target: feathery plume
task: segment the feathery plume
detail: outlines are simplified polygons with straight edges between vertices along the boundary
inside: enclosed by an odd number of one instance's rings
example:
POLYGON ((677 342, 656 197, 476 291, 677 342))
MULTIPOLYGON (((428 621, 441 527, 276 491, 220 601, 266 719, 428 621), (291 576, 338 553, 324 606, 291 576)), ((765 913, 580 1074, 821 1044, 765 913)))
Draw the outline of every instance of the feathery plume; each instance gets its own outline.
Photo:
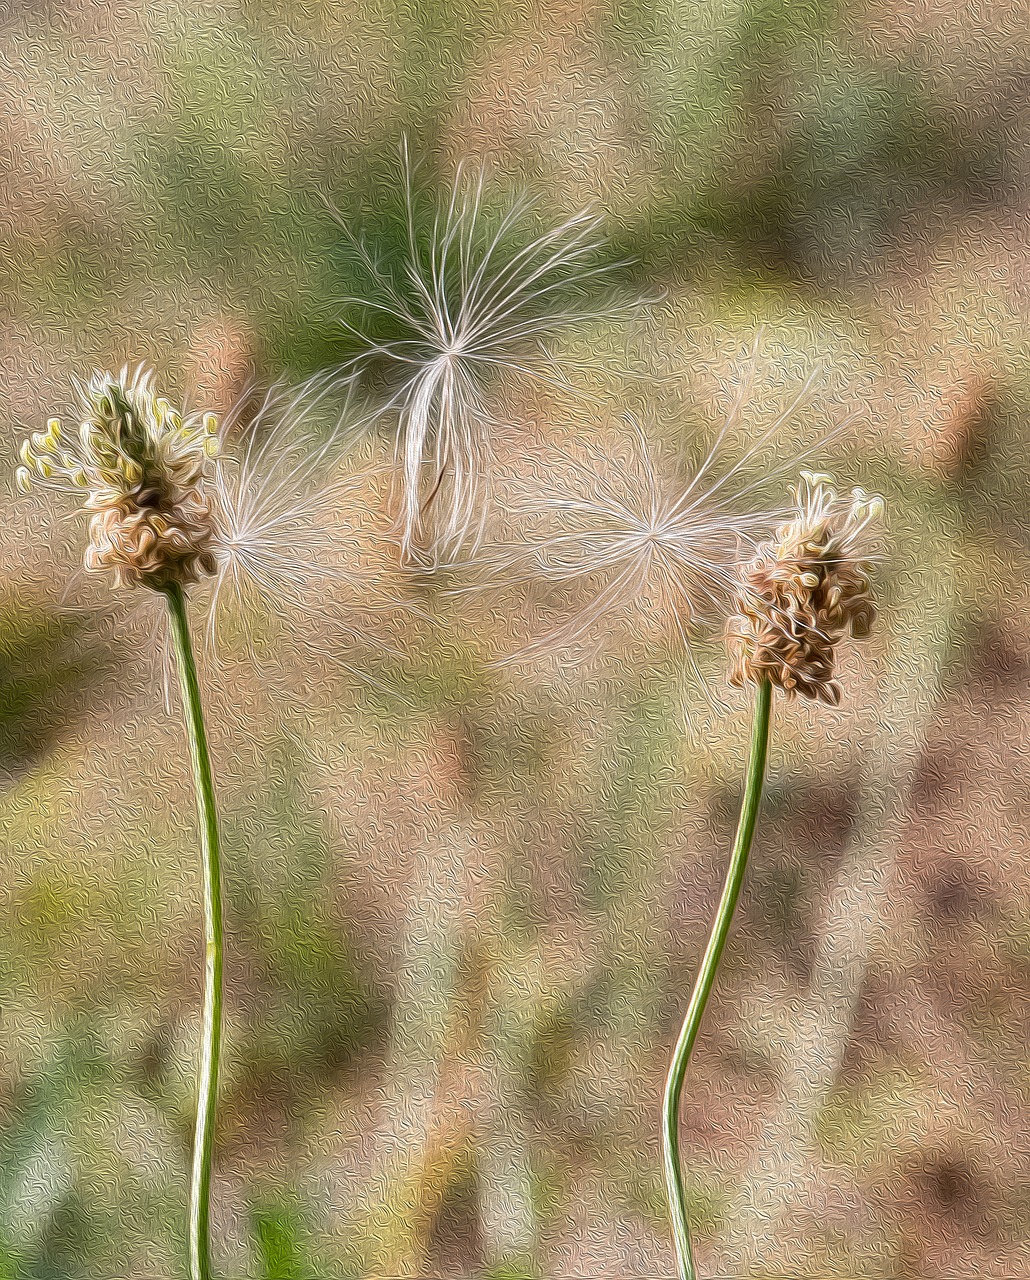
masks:
POLYGON ((736 613, 729 621, 728 634, 732 655, 730 683, 739 686, 769 681, 790 696, 797 694, 838 706, 842 688, 833 677, 837 645, 846 634, 858 638, 867 636, 876 615, 870 592, 870 560, 863 544, 869 526, 883 515, 883 501, 856 488, 848 498, 837 495, 830 476, 803 471, 796 492, 798 508, 795 518, 779 527, 774 540, 760 546, 757 556, 740 570, 736 613))
POLYGON ((242 597, 249 583, 264 599, 284 600, 309 609, 313 593, 321 594, 336 582, 347 581, 367 589, 369 584, 353 567, 351 551, 337 529, 339 511, 346 497, 378 472, 366 466, 340 474, 338 463, 341 436, 338 430, 324 431, 320 421, 324 402, 334 389, 332 380, 324 377, 315 390, 311 383, 299 390, 282 384, 271 387, 255 405, 251 396, 244 396, 226 422, 226 435, 231 433, 244 409, 248 409, 246 425, 230 446, 222 447, 214 474, 212 502, 217 529, 214 601, 227 589, 242 597))
POLYGON ((662 473, 641 433, 627 455, 592 466, 562 458, 563 480, 548 476, 548 488, 526 490, 512 502, 511 513, 527 522, 522 547, 479 557, 490 576, 509 582, 541 582, 560 591, 583 590, 586 600, 567 620, 508 659, 528 658, 582 642, 601 625, 607 633, 615 617, 654 612, 666 618, 688 652, 697 627, 713 618, 725 618, 732 597, 741 544, 754 548, 776 519, 770 513, 741 510, 731 500, 721 501, 707 490, 662 473))
POLYGON ((483 548, 473 559, 488 582, 543 582, 563 592, 583 592, 585 601, 567 620, 509 658, 509 662, 578 643, 594 630, 609 631, 616 617, 658 613, 673 628, 693 666, 692 642, 700 629, 721 629, 733 609, 741 556, 754 552, 783 518, 782 508, 768 509, 754 498, 790 461, 763 468, 760 477, 748 473, 748 467, 777 436, 809 394, 818 372, 814 370, 794 397, 735 460, 722 459, 723 444, 737 422, 753 384, 759 341, 757 337, 732 405, 706 457, 686 479, 661 470, 641 429, 631 418, 634 434, 614 448, 598 445, 596 455, 580 463, 564 456, 542 476, 519 476, 505 507, 521 523, 520 544, 513 550, 483 548))
POLYGON ((482 535, 492 458, 491 431, 494 424, 487 397, 489 375, 501 369, 535 372, 526 365, 534 346, 569 323, 597 316, 598 311, 572 301, 587 280, 611 269, 592 262, 602 244, 599 217, 584 209, 519 247, 518 230, 536 204, 527 195, 515 201, 492 231, 485 225, 483 171, 473 176, 460 165, 449 194, 438 206, 427 241, 416 228, 411 168, 404 155, 407 202, 407 255, 404 286, 399 289, 360 240, 353 243, 381 296, 345 299, 400 324, 404 337, 370 345, 347 370, 377 357, 398 370, 401 382, 375 417, 397 412, 400 479, 399 533, 404 557, 432 569, 456 557, 467 544, 476 544, 482 535))

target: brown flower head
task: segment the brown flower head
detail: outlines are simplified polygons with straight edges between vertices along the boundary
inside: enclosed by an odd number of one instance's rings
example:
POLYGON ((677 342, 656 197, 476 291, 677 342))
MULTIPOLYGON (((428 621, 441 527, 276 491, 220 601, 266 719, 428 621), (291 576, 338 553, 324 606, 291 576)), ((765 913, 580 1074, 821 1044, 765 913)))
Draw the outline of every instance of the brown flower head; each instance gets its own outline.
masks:
POLYGON ((797 490, 798 512, 795 519, 779 527, 774 541, 761 545, 755 559, 740 568, 737 595, 737 612, 729 621, 728 636, 732 657, 729 681, 736 686, 768 680, 791 696, 797 693, 835 706, 840 702, 841 687, 833 677, 837 644, 847 635, 859 638, 868 634, 877 612, 871 598, 868 553, 862 549, 867 528, 882 515, 883 501, 856 488, 848 498, 837 495, 830 476, 804 472, 797 490))
POLYGON ((154 396, 152 373, 141 367, 131 379, 124 369, 118 378, 99 372, 80 390, 84 413, 77 439, 65 439, 59 420, 50 419, 45 432, 34 434, 22 447, 17 482, 26 491, 37 481, 85 495, 84 510, 91 512, 90 541, 84 557, 87 570, 112 570, 118 586, 144 585, 159 591, 177 583, 183 586, 215 572, 217 528, 210 495, 211 459, 218 451, 217 422, 212 415, 185 418, 164 399, 154 396))

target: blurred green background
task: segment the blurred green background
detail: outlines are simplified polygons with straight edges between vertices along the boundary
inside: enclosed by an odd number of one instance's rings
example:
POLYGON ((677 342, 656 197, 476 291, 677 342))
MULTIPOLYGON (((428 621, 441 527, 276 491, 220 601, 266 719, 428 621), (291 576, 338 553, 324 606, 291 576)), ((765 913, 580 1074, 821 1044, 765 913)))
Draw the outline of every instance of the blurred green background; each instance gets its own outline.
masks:
MULTIPOLYGON (((708 1274, 892 1278, 1030 1275, 1028 980, 1030 973, 1030 652, 1027 410, 1030 403, 1030 30, 1021 4, 772 2, 500 4, 26 0, 0 7, 0 374, 4 449, 69 404, 69 375, 147 359, 175 393, 224 412, 249 379, 302 378, 353 355, 367 280, 340 220, 396 265, 404 203, 398 150, 406 137, 427 212, 463 160, 488 166, 496 197, 528 188, 541 227, 592 202, 604 216, 615 291, 658 299, 648 313, 571 328, 559 342, 579 389, 497 382, 507 415, 534 440, 588 443, 633 410, 662 449, 688 458, 717 432, 757 331, 764 334, 737 444, 760 432, 821 363, 816 393, 780 437, 781 454, 847 420, 817 461, 888 498, 882 625, 869 645, 847 650, 843 708, 780 707, 766 808, 742 908, 688 1084, 684 1137, 701 1263, 708 1274), (583 425, 582 403, 604 365, 605 423, 583 425)), ((721 688, 718 642, 696 655, 718 694, 712 707, 668 632, 641 646, 617 627, 602 653, 498 668, 513 622, 498 611, 410 580, 388 558, 382 574, 397 607, 339 627, 318 608, 248 641, 230 636, 206 676, 227 844, 228 1040, 215 1195, 220 1274, 274 1280, 345 1276, 622 1277, 671 1274, 656 1128, 663 1074, 705 935, 738 802, 748 708, 721 688)), ((171 1280, 185 1275, 185 1197, 200 989, 200 909, 192 806, 175 705, 166 710, 149 615, 128 614, 104 591, 66 593, 75 557, 47 518, 7 488, 0 590, 0 970, 0 1276, 29 1280, 171 1280)))

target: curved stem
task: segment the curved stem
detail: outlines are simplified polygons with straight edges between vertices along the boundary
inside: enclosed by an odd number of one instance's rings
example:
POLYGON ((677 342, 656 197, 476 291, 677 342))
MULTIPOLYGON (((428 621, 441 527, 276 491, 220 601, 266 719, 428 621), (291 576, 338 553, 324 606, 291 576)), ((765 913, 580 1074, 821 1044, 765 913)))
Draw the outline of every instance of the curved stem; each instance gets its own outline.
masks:
POLYGON ((685 1074, 727 938, 734 911, 738 901, 759 811, 768 751, 773 686, 766 680, 759 685, 756 696, 750 754, 740 815, 727 873, 709 939, 691 995, 684 1022, 673 1055, 663 1102, 662 1131, 665 1179, 679 1270, 680 1280, 696 1280, 688 1222, 680 1158, 679 1115, 685 1074))
POLYGON ((198 1104, 194 1142, 189 1221, 189 1256, 190 1280, 212 1280, 210 1253, 210 1195, 213 1145, 222 1026, 222 980, 223 948, 220 847, 213 781, 196 668, 188 626, 184 596, 181 586, 175 583, 166 589, 194 776, 202 845, 206 953, 202 1045, 198 1076, 198 1104))

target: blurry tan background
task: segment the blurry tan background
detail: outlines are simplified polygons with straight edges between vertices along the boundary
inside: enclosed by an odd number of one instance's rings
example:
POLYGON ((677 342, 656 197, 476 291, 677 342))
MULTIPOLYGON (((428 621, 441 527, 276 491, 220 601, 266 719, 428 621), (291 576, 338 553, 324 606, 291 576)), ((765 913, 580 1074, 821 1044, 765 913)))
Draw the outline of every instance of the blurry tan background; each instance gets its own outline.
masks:
MULTIPOLYGON (((683 1147, 705 1273, 914 1279, 1029 1275, 1030 678, 1028 409, 1030 405, 1030 30, 1020 3, 770 3, 766 0, 546 5, 67 0, 0 5, 0 432, 13 468, 20 436, 70 405, 70 375, 147 359, 174 393, 224 412, 250 379, 302 378, 353 355, 364 279, 338 217, 390 261, 404 200, 397 154, 405 136, 424 191, 447 191, 459 161, 486 162, 498 191, 530 189, 541 226, 593 201, 606 217, 615 292, 653 306, 564 332, 558 347, 573 386, 497 377, 501 474, 616 441, 633 412, 662 458, 686 467, 717 435, 759 330, 754 386, 727 455, 764 430, 821 363, 815 390, 771 451, 782 457, 846 421, 815 461, 887 498, 882 622, 870 643, 846 650, 843 707, 779 706, 768 795, 740 914, 688 1082, 683 1147)), ((747 702, 721 688, 719 643, 702 641, 696 659, 716 690, 712 707, 659 609, 610 622, 608 641, 506 667, 493 661, 525 639, 527 602, 454 595, 405 576, 387 544, 383 491, 372 484, 351 499, 375 575, 332 602, 227 629, 205 673, 227 848, 228 1040, 215 1196, 221 1275, 279 1280, 335 1276, 629 1277, 672 1274, 656 1133, 661 1081, 707 928, 739 797, 747 702)), ((186 1173, 200 988, 200 923, 192 803, 175 704, 167 711, 151 616, 74 577, 75 521, 57 522, 6 488, 0 594, 0 969, 0 1276, 28 1280, 162 1280, 183 1276, 186 1173)))

